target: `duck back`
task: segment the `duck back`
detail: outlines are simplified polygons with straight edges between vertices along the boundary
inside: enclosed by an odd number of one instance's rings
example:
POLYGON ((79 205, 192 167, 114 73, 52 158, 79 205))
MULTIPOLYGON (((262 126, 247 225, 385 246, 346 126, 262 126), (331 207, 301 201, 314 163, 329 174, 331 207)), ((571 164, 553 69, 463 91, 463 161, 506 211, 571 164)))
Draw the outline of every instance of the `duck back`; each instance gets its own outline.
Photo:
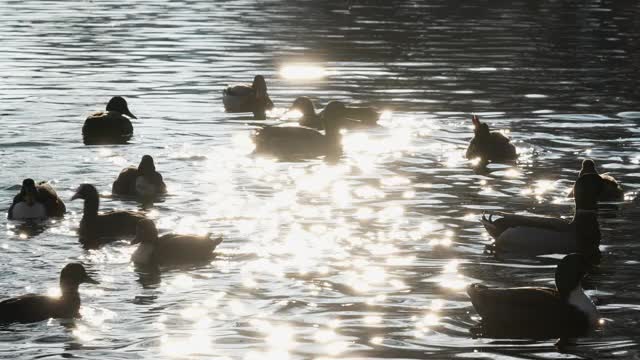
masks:
POLYGON ((70 318, 79 316, 78 312, 80 305, 80 299, 68 299, 62 302, 62 298, 55 298, 47 296, 31 294, 27 294, 22 296, 5 300, 0 303, 0 322, 36 322, 45 320, 51 318, 70 318))
POLYGON ((126 117, 119 113, 114 111, 106 111, 93 114, 86 119, 82 129, 84 143, 87 145, 106 144, 123 144, 130 140, 133 133, 133 127, 130 120, 126 117))
POLYGON ((326 155, 329 150, 329 145, 327 139, 324 135, 313 129, 302 127, 295 127, 266 127, 258 131, 254 137, 256 147, 255 152, 262 154, 270 154, 280 158, 313 157, 326 155))
POLYGON ((222 238, 211 239, 209 234, 202 236, 170 234, 166 234, 159 237, 156 243, 154 253, 154 262, 161 264, 171 264, 188 263, 206 261, 212 258, 214 249, 222 242, 222 238))

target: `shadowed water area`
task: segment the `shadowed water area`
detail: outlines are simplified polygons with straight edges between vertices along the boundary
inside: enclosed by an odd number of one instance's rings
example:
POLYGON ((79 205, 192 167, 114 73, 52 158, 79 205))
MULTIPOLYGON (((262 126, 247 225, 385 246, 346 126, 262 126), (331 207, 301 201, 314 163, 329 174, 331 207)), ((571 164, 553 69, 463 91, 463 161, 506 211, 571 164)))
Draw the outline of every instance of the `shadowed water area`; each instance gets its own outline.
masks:
POLYGON ((634 199, 640 184, 640 88, 640 4, 628 1, 392 1, 355 1, 350 11, 344 1, 136 1, 89 1, 3 1, 0 7, 0 209, 6 212, 24 177, 51 181, 68 206, 68 216, 33 229, 5 219, 0 239, 0 297, 4 298, 28 292, 44 293, 57 288, 59 270, 68 262, 80 261, 101 284, 81 286, 83 319, 0 326, 0 357, 133 359, 146 358, 295 359, 393 358, 397 359, 450 358, 536 359, 545 358, 637 358, 640 312, 639 262, 640 202, 634 199), (594 158, 601 172, 609 171, 624 184, 626 200, 601 211, 602 267, 583 284, 605 318, 605 328, 560 355, 550 341, 472 339, 468 329, 478 322, 464 287, 473 281, 496 286, 552 285, 557 256, 503 261, 483 252, 490 239, 478 221, 484 209, 572 217, 574 202, 566 197, 584 157, 594 158), (330 99, 364 103, 386 110, 378 128, 345 134, 344 157, 334 165, 318 159, 293 163, 251 157, 251 114, 225 114, 220 96, 228 83, 250 82, 255 74, 264 74, 275 107, 270 120, 276 120, 298 96, 307 95, 323 107, 330 99), (144 209, 162 232, 220 233, 226 236, 211 264, 165 269, 159 273, 134 268, 128 261, 134 249, 125 239, 97 250, 82 250, 76 234, 83 203, 68 201, 80 183, 94 183, 101 193, 101 209, 144 209), (470 113, 478 114, 495 129, 508 130, 521 156, 516 166, 490 165, 486 173, 475 173, 463 155, 472 133, 470 113), (127 97, 136 133, 129 145, 83 146, 80 128, 89 112, 101 110, 114 94, 127 97), (111 183, 123 167, 138 163, 143 154, 153 155, 171 193, 162 201, 143 207, 136 202, 111 198, 111 183), (316 66, 298 71, 280 69, 302 62, 316 66))

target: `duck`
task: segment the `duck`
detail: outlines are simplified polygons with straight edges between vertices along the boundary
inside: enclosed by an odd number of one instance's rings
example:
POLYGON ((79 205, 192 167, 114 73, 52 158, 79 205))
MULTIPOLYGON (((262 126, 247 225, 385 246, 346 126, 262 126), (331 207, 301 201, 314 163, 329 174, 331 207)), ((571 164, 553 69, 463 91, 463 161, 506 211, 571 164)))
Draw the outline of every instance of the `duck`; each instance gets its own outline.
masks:
POLYGON ((87 273, 83 265, 79 263, 69 263, 62 270, 60 274, 60 283, 61 297, 54 297, 46 295, 28 294, 4 300, 0 302, 0 322, 8 323, 13 322, 29 323, 42 321, 52 318, 75 318, 80 317, 79 310, 81 303, 78 288, 80 284, 85 283, 98 284, 98 282, 90 277, 87 273))
POLYGON ((153 158, 149 155, 144 155, 139 163, 138 167, 131 166, 122 170, 112 185, 112 194, 117 195, 137 196, 144 198, 149 198, 168 193, 161 174, 156 170, 153 158))
MULTIPOLYGON (((344 117, 341 122, 340 127, 346 129, 354 129, 375 127, 381 114, 372 107, 351 107, 341 102, 335 101, 337 103, 341 103, 344 108, 344 117)), ((317 113, 314 105, 311 99, 305 96, 296 98, 289 111, 297 110, 301 112, 302 116, 299 120, 299 125, 319 130, 323 130, 322 112, 317 113)))
POLYGON ((337 102, 330 102, 324 110, 322 116, 325 130, 324 134, 318 130, 302 126, 270 126, 264 127, 256 131, 253 137, 255 145, 255 153, 270 155, 284 159, 288 159, 292 158, 296 159, 311 158, 322 156, 328 156, 333 157, 341 154, 341 136, 338 124, 344 116, 344 104, 337 102))
POLYGON ((42 219, 52 217, 63 217, 66 211, 66 207, 63 201, 59 197, 51 185, 43 181, 37 184, 31 177, 23 180, 20 192, 14 198, 11 206, 8 211, 8 220, 19 220, 42 219))
POLYGON ((497 338, 526 338, 543 339, 556 338, 565 339, 589 335, 599 326, 600 318, 597 308, 582 288, 582 281, 591 269, 589 261, 581 254, 574 253, 564 256, 557 266, 555 272, 555 288, 539 287, 492 288, 476 283, 469 285, 466 289, 474 308, 481 318, 481 324, 474 330, 482 336, 497 338))
POLYGON ((106 111, 99 112, 91 114, 85 121, 82 130, 83 140, 85 145, 122 144, 127 143, 133 135, 133 127, 129 118, 138 119, 131 112, 128 107, 127 101, 121 96, 116 96, 111 98, 106 107, 106 111))
POLYGON ((80 223, 79 230, 80 240, 85 246, 94 247, 117 239, 105 239, 119 236, 136 235, 137 222, 147 218, 144 214, 132 211, 109 211, 98 215, 99 203, 99 197, 97 189, 92 184, 81 184, 71 199, 72 201, 76 199, 84 199, 84 204, 83 215, 80 223))
MULTIPOLYGON (((598 198, 598 201, 605 202, 609 202, 624 201, 624 192, 620 183, 612 176, 606 173, 600 175, 596 169, 595 162, 591 159, 585 159, 582 163, 581 169, 578 176, 580 177, 586 174, 595 174, 599 176, 603 185, 603 190, 598 198)), ((568 195, 570 197, 574 197, 573 188, 568 195)))
POLYGON ((226 112, 234 113, 247 112, 253 113, 255 119, 263 120, 266 119, 266 111, 272 109, 274 105, 267 92, 266 81, 262 75, 256 75, 251 85, 245 84, 241 84, 230 86, 223 90, 223 104, 226 112))
POLYGON ((601 237, 600 229, 597 217, 597 199, 603 188, 602 183, 597 174, 585 174, 576 181, 574 188, 575 194, 575 215, 570 222, 557 218, 497 213, 502 217, 493 220, 492 213, 488 218, 483 214, 481 221, 487 231, 495 240, 493 248, 497 254, 536 256, 546 254, 565 254, 578 252, 582 254, 594 263, 598 263, 600 256, 599 246, 601 237))
POLYGON ((472 120, 474 127, 474 137, 472 138, 466 151, 466 158, 470 160, 480 158, 480 162, 485 164, 488 162, 510 162, 516 160, 518 156, 515 147, 505 135, 499 132, 491 132, 488 125, 480 121, 478 115, 473 115, 472 120))
POLYGON ((138 222, 135 239, 130 243, 139 245, 130 258, 134 264, 141 266, 151 265, 182 264, 196 263, 210 260, 212 258, 214 249, 223 241, 222 236, 212 239, 210 234, 200 236, 195 235, 165 234, 159 237, 157 228, 152 220, 146 219, 138 222))

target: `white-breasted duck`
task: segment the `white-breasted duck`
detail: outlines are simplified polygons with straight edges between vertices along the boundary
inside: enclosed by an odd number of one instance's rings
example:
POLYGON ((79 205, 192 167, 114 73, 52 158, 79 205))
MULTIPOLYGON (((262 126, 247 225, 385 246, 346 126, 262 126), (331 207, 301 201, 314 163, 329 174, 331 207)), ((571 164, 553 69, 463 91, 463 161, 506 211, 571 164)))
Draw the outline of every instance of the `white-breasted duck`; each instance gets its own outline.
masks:
POLYGON ((211 234, 201 235, 192 235, 166 234, 159 236, 157 228, 152 220, 147 219, 138 222, 136 236, 131 244, 139 244, 138 248, 133 252, 131 259, 136 265, 155 265, 178 264, 184 264, 204 262, 210 260, 213 256, 213 250, 223 241, 222 237, 211 238, 211 234))
POLYGON ((271 126, 265 127, 256 131, 253 137, 256 147, 254 153, 272 155, 280 159, 301 159, 321 156, 338 157, 341 153, 341 137, 339 124, 344 115, 344 105, 338 102, 330 102, 324 110, 322 116, 325 130, 324 134, 317 130, 306 127, 298 126, 271 126))
POLYGON ((81 184, 71 199, 84 199, 84 206, 83 215, 80 223, 79 230, 80 242, 89 247, 94 247, 117 239, 113 237, 120 236, 135 235, 138 221, 145 219, 145 215, 139 212, 118 210, 106 212, 98 215, 99 203, 99 195, 97 190, 92 184, 81 184))
MULTIPOLYGON (((369 128, 377 126, 377 122, 381 114, 372 107, 352 107, 338 101, 333 102, 342 104, 344 115, 339 126, 344 129, 352 129, 369 128)), ((313 128, 319 130, 323 130, 324 128, 322 117, 322 112, 317 113, 314 105, 310 98, 303 96, 296 99, 288 111, 296 110, 302 113, 299 123, 302 126, 313 128)))
POLYGON ((267 87, 265 79, 262 75, 255 75, 252 85, 246 84, 240 84, 229 86, 223 90, 223 103, 225 111, 234 113, 249 112, 253 113, 255 118, 261 120, 266 119, 266 111, 272 109, 274 105, 267 92, 267 87))
MULTIPOLYGON (((590 159, 585 159, 582 163, 581 171, 579 173, 579 177, 580 177, 586 174, 595 174, 599 176, 603 184, 603 189, 598 198, 599 201, 604 202, 609 202, 624 201, 624 192, 620 183, 608 173, 600 174, 598 172, 594 161, 590 159)), ((574 194, 573 189, 572 189, 568 196, 573 198, 574 194)))
POLYGON ((92 114, 86 119, 82 129, 83 140, 86 145, 119 144, 123 144, 130 140, 133 134, 133 127, 129 118, 138 119, 131 112, 125 99, 119 95, 111 98, 106 107, 106 111, 99 112, 92 114))
POLYGON ((152 198, 158 195, 166 194, 167 190, 161 174, 156 170, 153 158, 149 155, 144 155, 137 167, 128 167, 122 170, 112 185, 112 193, 119 195, 135 196, 147 199, 152 198))
POLYGON ((576 252, 581 253, 593 263, 598 263, 600 255, 599 247, 601 236, 597 215, 597 199, 602 190, 602 183, 596 174, 587 174, 580 177, 574 185, 575 197, 575 214, 571 222, 556 218, 498 213, 502 218, 496 219, 483 215, 481 221, 488 232, 495 240, 494 249, 498 254, 533 256, 547 254, 566 254, 576 252))
POLYGON ((466 158, 469 160, 479 158, 481 163, 485 164, 488 162, 508 162, 516 160, 518 156, 515 147, 505 135, 499 132, 491 132, 488 125, 480 121, 478 115, 473 115, 472 120, 474 127, 474 135, 469 144, 466 153, 466 158))
POLYGON ((581 282, 591 268, 586 258, 580 254, 573 253, 564 257, 557 266, 555 273, 556 288, 538 287, 490 288, 480 284, 472 284, 467 288, 467 292, 475 309, 482 319, 480 325, 471 331, 480 336, 498 338, 528 338, 541 339, 558 338, 566 340, 591 334, 599 325, 600 316, 595 305, 583 291, 581 282))
POLYGON ((29 294, 4 300, 0 304, 0 322, 36 322, 46 320, 50 318, 69 318, 80 317, 79 310, 81 303, 78 288, 81 283, 87 283, 98 284, 98 282, 91 278, 87 273, 83 265, 76 263, 70 263, 63 268, 60 274, 60 283, 61 297, 55 297, 44 295, 29 294))
POLYGON ((14 198, 11 206, 8 211, 8 219, 15 220, 43 219, 50 217, 62 217, 66 211, 66 207, 63 201, 59 197, 51 185, 43 181, 37 184, 33 179, 28 178, 23 180, 21 190, 14 198))

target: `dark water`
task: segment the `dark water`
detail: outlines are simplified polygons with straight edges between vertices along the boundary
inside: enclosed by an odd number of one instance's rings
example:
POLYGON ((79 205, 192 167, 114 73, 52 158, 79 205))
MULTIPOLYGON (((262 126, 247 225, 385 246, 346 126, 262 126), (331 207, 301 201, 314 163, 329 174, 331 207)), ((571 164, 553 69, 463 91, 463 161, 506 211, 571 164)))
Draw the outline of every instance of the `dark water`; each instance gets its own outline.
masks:
POLYGON ((637 358, 640 315, 639 259, 640 204, 633 199, 640 184, 640 89, 640 4, 632 1, 356 1, 350 12, 343 1, 140 1, 134 2, 96 1, 3 1, 0 5, 0 137, 2 210, 7 208, 23 177, 51 180, 65 200, 81 182, 94 183, 104 195, 102 209, 139 208, 138 204, 109 198, 110 185, 121 168, 152 153, 172 195, 147 210, 162 231, 223 233, 226 237, 211 265, 167 270, 159 275, 139 272, 128 263, 133 248, 123 241, 99 250, 82 251, 74 234, 82 204, 68 202, 69 216, 43 227, 37 236, 29 236, 19 223, 9 222, 0 237, 0 285, 2 297, 56 288, 59 269, 68 261, 82 261, 102 284, 82 286, 83 318, 0 328, 0 356, 123 359, 150 358, 262 359, 431 358, 637 358), (582 339, 566 354, 557 353, 551 340, 544 342, 473 339, 467 330, 477 322, 463 286, 474 281, 503 286, 553 285, 554 258, 540 258, 527 261, 499 261, 483 253, 488 238, 477 219, 484 209, 571 217, 574 208, 566 195, 583 157, 594 158, 602 171, 609 171, 625 184, 627 201, 601 213, 603 265, 585 285, 607 323, 594 337, 582 339), (346 135, 346 157, 334 166, 318 160, 290 164, 252 158, 247 116, 223 113, 220 91, 230 82, 248 81, 258 72, 266 76, 278 117, 298 95, 312 96, 320 105, 332 99, 368 103, 388 110, 381 128, 346 135), (473 111, 497 128, 509 130, 522 159, 515 167, 492 165, 486 175, 474 174, 463 155, 471 133, 469 114, 473 111), (137 120, 131 146, 83 147, 79 130, 87 114, 102 107, 112 95, 125 95, 137 120), (317 66, 296 72, 280 69, 300 62, 317 66), (312 80, 294 77, 319 73, 312 80))

